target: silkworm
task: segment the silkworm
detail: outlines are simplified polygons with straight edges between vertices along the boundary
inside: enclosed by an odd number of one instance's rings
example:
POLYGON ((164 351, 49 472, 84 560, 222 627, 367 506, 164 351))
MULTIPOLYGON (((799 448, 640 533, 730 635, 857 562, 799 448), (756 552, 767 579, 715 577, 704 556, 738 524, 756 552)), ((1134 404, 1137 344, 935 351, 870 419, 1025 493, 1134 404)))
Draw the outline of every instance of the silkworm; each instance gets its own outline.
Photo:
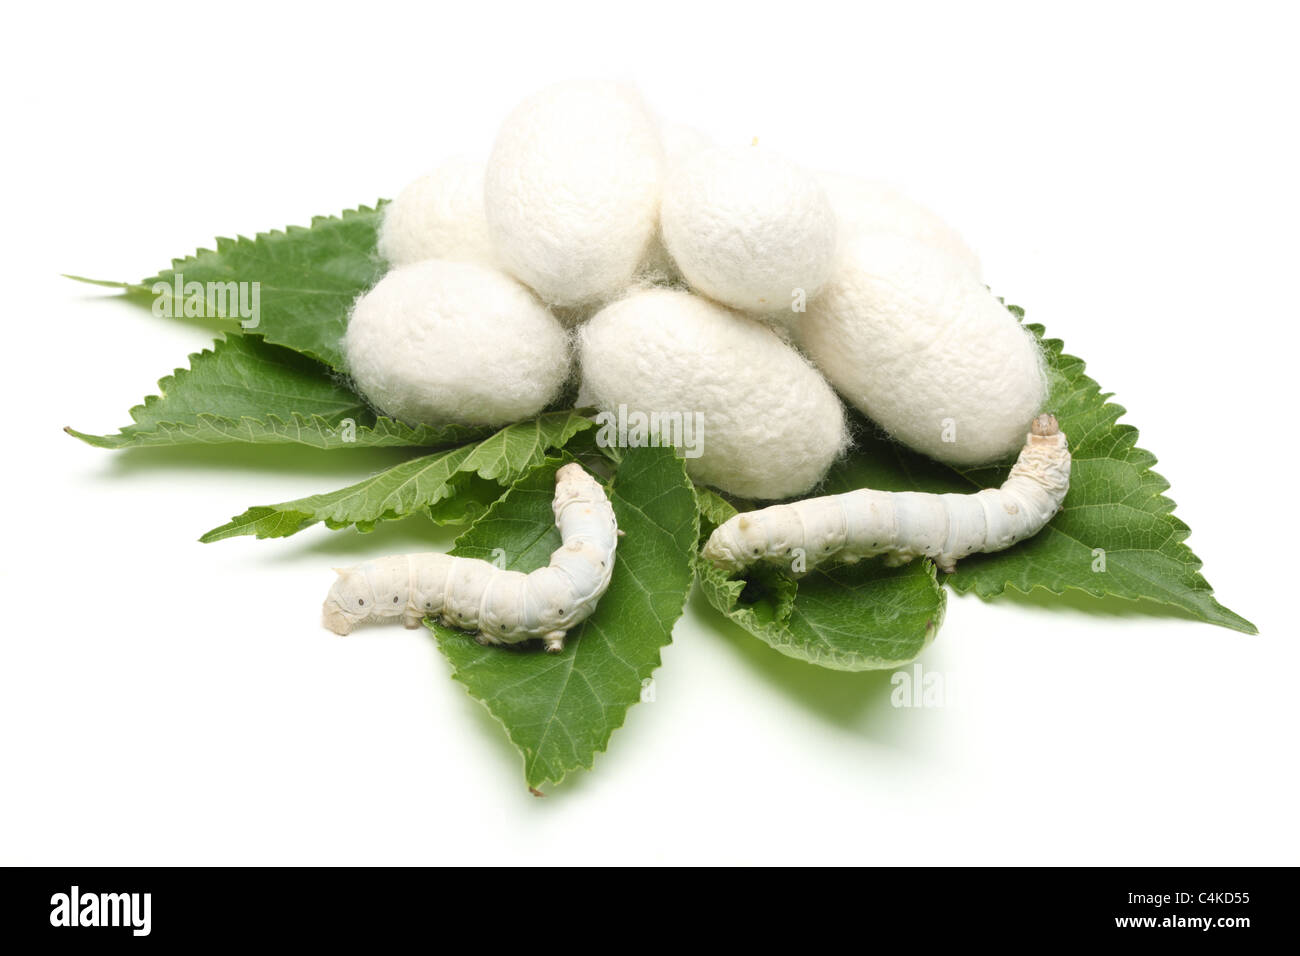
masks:
POLYGON ((712 532, 702 555, 720 569, 735 573, 759 561, 788 564, 800 573, 832 559, 848 562, 883 554, 887 565, 900 565, 919 556, 931 557, 942 571, 952 572, 958 560, 974 553, 999 551, 1036 534, 1059 510, 1068 489, 1071 461, 1067 440, 1053 415, 1038 416, 1006 481, 1001 486, 969 494, 933 494, 865 489, 770 507, 733 516, 712 532))
POLYGON ((337 634, 346 634, 363 621, 401 618, 408 628, 417 627, 425 616, 436 617, 442 624, 475 633, 478 643, 496 645, 519 643, 540 637, 547 652, 561 652, 567 631, 590 615, 610 583, 619 531, 613 509, 601 485, 577 464, 569 463, 557 469, 553 511, 562 542, 547 566, 527 573, 499 568, 487 561, 432 552, 379 558, 351 568, 341 569, 323 605, 322 624, 337 634))

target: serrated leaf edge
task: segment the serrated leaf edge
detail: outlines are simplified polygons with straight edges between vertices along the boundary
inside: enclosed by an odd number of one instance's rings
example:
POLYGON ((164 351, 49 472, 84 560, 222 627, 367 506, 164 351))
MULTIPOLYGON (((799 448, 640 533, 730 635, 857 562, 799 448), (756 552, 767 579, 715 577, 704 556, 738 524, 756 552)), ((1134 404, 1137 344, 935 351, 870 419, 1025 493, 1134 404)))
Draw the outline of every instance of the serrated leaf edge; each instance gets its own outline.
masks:
MULTIPOLYGON (((495 722, 501 725, 511 744, 520 755, 525 773, 525 782, 530 789, 539 788, 544 785, 557 786, 575 772, 593 770, 597 756, 606 753, 615 732, 624 726, 628 714, 639 701, 633 701, 623 710, 616 723, 612 724, 597 746, 593 748, 589 759, 574 766, 566 767, 557 778, 534 779, 527 774, 530 761, 536 757, 537 751, 523 745, 516 739, 510 728, 498 715, 493 712, 487 702, 474 694, 456 666, 447 655, 442 655, 451 669, 451 677, 464 687, 468 696, 486 710, 495 722)), ((453 544, 453 550, 478 522, 484 519, 507 499, 517 484, 539 469, 563 464, 564 458, 549 458, 519 479, 460 535, 453 544)), ((681 604, 668 628, 668 642, 664 646, 671 645, 675 628, 684 613, 695 580, 692 574, 691 583, 684 590, 681 604)), ((654 660, 645 673, 637 673, 637 680, 642 681, 651 676, 662 666, 662 646, 655 650, 654 660)), ((692 541, 697 541, 699 534, 699 507, 694 509, 692 541)), ((426 617, 423 622, 438 641, 439 626, 426 617)), ((694 494, 693 488, 683 469, 682 478, 685 487, 694 494)), ((605 485, 607 489, 612 489, 618 480, 616 473, 614 479, 605 485)), ((465 637, 464 633, 451 629, 443 629, 450 633, 465 637)), ((576 656, 568 658, 571 668, 576 656)), ((587 622, 583 622, 583 628, 587 628, 587 622)), ((493 648, 484 648, 491 653, 493 648)), ((556 667, 563 662, 557 661, 556 667)))

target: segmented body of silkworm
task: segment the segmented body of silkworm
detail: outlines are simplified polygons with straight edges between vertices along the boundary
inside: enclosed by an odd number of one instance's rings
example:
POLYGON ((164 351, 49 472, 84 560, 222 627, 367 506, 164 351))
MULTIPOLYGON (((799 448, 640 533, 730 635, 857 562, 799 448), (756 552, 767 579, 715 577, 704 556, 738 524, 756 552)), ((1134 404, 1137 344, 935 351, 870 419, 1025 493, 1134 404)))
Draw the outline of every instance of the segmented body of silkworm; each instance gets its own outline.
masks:
POLYGON ((578 465, 570 463, 557 469, 553 511, 563 545, 552 554, 548 566, 526 573, 499 568, 487 561, 435 553, 403 555, 376 559, 349 569, 335 569, 339 575, 323 605, 323 625, 336 633, 345 634, 362 621, 401 618, 407 627, 417 627, 424 616, 435 616, 442 624, 475 633, 478 641, 485 644, 515 644, 539 637, 548 652, 560 652, 567 632, 591 614, 610 582, 619 534, 615 514, 602 486, 578 465))
POLYGON ((735 573, 757 562, 780 563, 802 572, 831 560, 853 562, 865 557, 885 555, 885 563, 898 566, 919 556, 931 557, 939 568, 950 573, 958 560, 974 553, 999 551, 1038 533, 1059 510, 1068 490, 1071 460, 1066 438, 1053 415, 1038 416, 1006 481, 1001 486, 969 494, 933 494, 865 489, 778 505, 734 516, 714 530, 703 550, 703 556, 720 569, 735 573))

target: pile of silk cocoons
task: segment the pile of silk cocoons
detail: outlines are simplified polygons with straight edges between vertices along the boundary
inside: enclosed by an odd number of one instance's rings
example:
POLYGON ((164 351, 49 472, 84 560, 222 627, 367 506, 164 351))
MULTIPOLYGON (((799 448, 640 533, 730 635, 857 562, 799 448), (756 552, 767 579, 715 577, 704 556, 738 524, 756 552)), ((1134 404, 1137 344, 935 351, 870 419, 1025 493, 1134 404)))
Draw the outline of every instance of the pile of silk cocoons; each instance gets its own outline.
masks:
POLYGON ((746 499, 777 500, 809 494, 851 443, 845 402, 912 449, 957 467, 996 463, 1014 454, 1048 394, 1045 364, 1035 339, 985 286, 976 254, 939 217, 885 184, 811 169, 755 144, 725 144, 654 114, 634 89, 611 81, 569 81, 525 98, 506 118, 484 159, 451 158, 412 183, 384 208, 377 249, 390 270, 353 306, 343 343, 349 375, 377 411, 409 424, 501 426, 524 420, 564 400, 613 414, 678 415, 700 424, 699 445, 685 461, 694 481, 746 499))

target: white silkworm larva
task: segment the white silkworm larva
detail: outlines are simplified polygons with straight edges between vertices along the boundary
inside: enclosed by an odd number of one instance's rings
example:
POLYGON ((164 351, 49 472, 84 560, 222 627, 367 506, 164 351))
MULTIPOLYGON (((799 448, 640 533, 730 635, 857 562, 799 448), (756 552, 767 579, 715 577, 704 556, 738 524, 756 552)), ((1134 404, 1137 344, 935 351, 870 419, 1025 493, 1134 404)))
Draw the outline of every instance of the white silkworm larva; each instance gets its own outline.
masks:
POLYGON ((848 562, 883 554, 887 565, 900 565, 919 556, 931 557, 944 572, 954 571, 956 561, 973 553, 999 551, 1036 534, 1059 510, 1068 489, 1071 460, 1066 438, 1053 415, 1043 414, 1034 421, 1025 444, 1004 485, 970 494, 933 494, 865 489, 778 505, 734 516, 714 530, 703 550, 703 556, 720 569, 735 573, 758 561, 796 565, 800 572, 832 559, 848 562))
POLYGON ((619 531, 613 509, 601 485, 577 464, 569 463, 557 469, 553 511, 563 545, 552 554, 548 566, 526 573, 498 568, 488 561, 434 553, 382 557, 348 569, 335 569, 338 575, 323 605, 322 624, 337 634, 346 634, 362 621, 401 618, 408 628, 417 627, 424 616, 435 616, 445 625, 473 632, 480 644, 514 644, 541 637, 548 652, 561 652, 567 631, 590 615, 610 583, 619 531))

